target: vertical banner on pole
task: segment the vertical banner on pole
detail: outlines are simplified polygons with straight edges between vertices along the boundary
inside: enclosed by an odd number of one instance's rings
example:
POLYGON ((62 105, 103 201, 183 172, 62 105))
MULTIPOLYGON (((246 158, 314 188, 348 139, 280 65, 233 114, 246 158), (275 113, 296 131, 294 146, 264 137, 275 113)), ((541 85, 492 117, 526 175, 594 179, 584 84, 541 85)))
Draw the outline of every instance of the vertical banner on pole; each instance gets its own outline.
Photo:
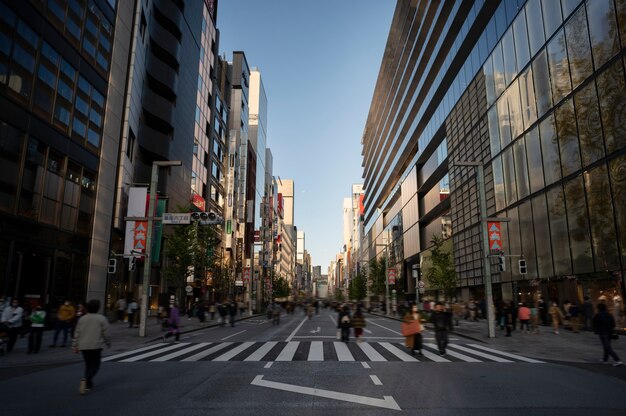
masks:
POLYGON ((498 252, 503 251, 503 248, 501 234, 501 226, 500 222, 487 222, 487 227, 489 239, 489 245, 490 251, 494 252, 498 252))
POLYGON ((396 282, 396 269, 394 268, 388 268, 387 273, 388 281, 389 285, 394 285, 396 282))

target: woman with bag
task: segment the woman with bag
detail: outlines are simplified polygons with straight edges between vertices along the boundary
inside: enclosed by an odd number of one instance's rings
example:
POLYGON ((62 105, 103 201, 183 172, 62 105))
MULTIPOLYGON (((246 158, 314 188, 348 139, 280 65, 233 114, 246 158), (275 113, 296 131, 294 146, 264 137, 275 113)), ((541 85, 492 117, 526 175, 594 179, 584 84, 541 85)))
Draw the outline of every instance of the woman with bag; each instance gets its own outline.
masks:
POLYGON ((553 301, 549 312, 551 316, 554 330, 554 334, 559 334, 559 324, 564 320, 564 316, 556 301, 553 301))
POLYGON ((352 319, 352 327, 354 328, 354 332, 357 342, 361 342, 362 340, 363 329, 366 325, 365 319, 362 312, 361 308, 357 306, 357 309, 352 319))
POLYGON ((413 305, 410 311, 407 311, 403 318, 403 321, 401 325, 402 335, 405 336, 405 345, 411 349, 411 354, 415 356, 415 350, 418 350, 418 354, 422 356, 422 338, 421 331, 422 329, 420 316, 417 310, 417 305, 413 305))

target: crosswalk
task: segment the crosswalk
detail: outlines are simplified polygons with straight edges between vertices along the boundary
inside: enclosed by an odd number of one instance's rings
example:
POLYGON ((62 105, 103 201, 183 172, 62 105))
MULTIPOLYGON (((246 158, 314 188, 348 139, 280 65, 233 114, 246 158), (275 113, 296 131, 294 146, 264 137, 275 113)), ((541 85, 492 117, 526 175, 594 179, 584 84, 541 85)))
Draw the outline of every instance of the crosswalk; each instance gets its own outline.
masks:
POLYGON ((449 344, 445 356, 440 355, 435 344, 426 342, 423 346, 422 355, 412 355, 402 343, 378 342, 349 343, 317 341, 303 342, 299 341, 281 342, 274 341, 264 342, 244 342, 160 343, 117 354, 103 358, 103 361, 118 362, 156 362, 179 361, 185 362, 208 361, 224 362, 228 361, 267 362, 309 361, 314 362, 328 361, 359 362, 432 362, 440 363, 459 362, 477 363, 482 362, 492 362, 505 363, 522 362, 538 364, 542 361, 503 351, 477 344, 449 344))

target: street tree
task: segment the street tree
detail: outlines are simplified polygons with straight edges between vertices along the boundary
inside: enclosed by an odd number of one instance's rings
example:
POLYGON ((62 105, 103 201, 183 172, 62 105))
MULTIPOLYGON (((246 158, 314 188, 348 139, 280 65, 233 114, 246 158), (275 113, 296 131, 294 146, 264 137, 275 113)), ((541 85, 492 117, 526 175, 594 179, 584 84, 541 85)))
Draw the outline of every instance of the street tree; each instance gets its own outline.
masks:
POLYGON ((386 289, 385 283, 386 275, 385 277, 387 260, 384 256, 379 259, 372 258, 369 263, 370 288, 373 295, 378 296, 384 296, 386 289))
POLYGON ((442 296, 452 295, 457 286, 458 280, 455 270, 452 250, 452 246, 440 236, 433 235, 431 242, 432 246, 429 251, 430 255, 428 259, 425 263, 426 272, 425 273, 426 279, 430 288, 438 290, 442 296))
POLYGON ((367 280, 366 275, 362 272, 358 272, 354 277, 349 283, 348 292, 351 299, 359 301, 366 297, 367 290, 366 286, 367 284, 367 280))

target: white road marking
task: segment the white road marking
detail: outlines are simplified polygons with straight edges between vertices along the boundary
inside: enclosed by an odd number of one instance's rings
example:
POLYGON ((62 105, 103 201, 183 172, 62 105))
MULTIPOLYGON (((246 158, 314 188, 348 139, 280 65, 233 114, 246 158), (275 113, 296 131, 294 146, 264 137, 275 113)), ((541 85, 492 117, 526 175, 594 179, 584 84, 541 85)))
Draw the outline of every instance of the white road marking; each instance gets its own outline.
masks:
POLYGON ((271 342, 267 342, 252 354, 245 359, 244 361, 259 361, 278 343, 274 341, 269 341, 271 342))
POLYGON ((487 351, 496 353, 507 357, 512 358, 531 363, 545 363, 545 362, 521 356, 514 354, 496 350, 476 344, 468 344, 469 346, 487 351))
POLYGON ((120 361, 123 362, 133 362, 159 354, 163 352, 169 351, 175 349, 182 347, 180 346, 188 345, 188 343, 176 343, 178 344, 173 344, 165 348, 160 349, 156 351, 152 351, 136 356, 122 360, 120 361))
POLYGON ((361 337, 364 339, 383 339, 398 340, 402 340, 406 338, 404 337, 387 337, 373 336, 370 336, 366 337, 361 337))
POLYGON ((163 362, 174 358, 185 354, 198 349, 202 348, 211 344, 210 342, 203 342, 184 349, 182 350, 176 351, 170 354, 160 357, 156 358, 150 361, 157 362, 163 362))
POLYGON ((401 360, 407 362, 419 362, 419 360, 401 350, 395 346, 389 343, 385 342, 381 342, 380 345, 382 346, 393 354, 401 360))
POLYGON ((308 357, 308 361, 323 361, 324 354, 323 353, 323 342, 319 341, 313 341, 311 343, 308 357))
POLYGON ((313 330, 309 332, 311 333, 319 333, 321 330, 319 326, 318 326, 316 330, 313 330))
POLYGON ((301 342, 295 341, 291 341, 293 342, 288 342, 284 349, 281 352, 275 361, 291 361, 300 343, 301 342))
POLYGON ((229 360, 245 350, 255 343, 253 342, 245 342, 233 349, 220 356, 216 357, 213 361, 229 361, 229 360))
POLYGON ((326 336, 318 335, 316 336, 295 336, 292 338, 331 338, 336 339, 336 336, 326 336))
POLYGON ((268 362, 264 367, 265 369, 269 369, 273 364, 273 362, 268 362))
POLYGON ((286 340, 286 342, 290 342, 293 338, 294 336, 301 327, 308 319, 306 316, 302 321, 294 330, 289 336, 286 340))
POLYGON ((197 361, 218 351, 232 344, 231 342, 226 342, 217 345, 199 353, 181 360, 182 361, 186 362, 193 361, 197 361))
POLYGON ((239 332, 238 332, 234 334, 228 336, 221 339, 221 341, 223 341, 230 338, 240 334, 247 331, 248 330, 244 330, 239 332))
POLYGON ((368 343, 357 343, 357 344, 365 354, 366 354, 370 361, 374 362, 378 361, 381 362, 388 361, 377 351, 368 343))
POLYGON ((364 332, 370 334, 372 334, 372 331, 368 329, 364 328, 364 332))
POLYGON ((422 352, 423 356, 433 361, 438 362, 451 362, 451 361, 441 356, 437 353, 437 354, 431 352, 423 348, 422 352))
POLYGON ((475 355, 489 359, 493 361, 504 363, 508 363, 512 362, 512 361, 488 354, 477 351, 458 345, 454 344, 450 344, 449 346, 462 351, 468 352, 475 355))
POLYGON ((383 384, 380 380, 376 375, 370 375, 370 377, 375 385, 383 385, 383 384))
POLYGON ((335 327, 337 326, 337 322, 333 316, 332 315, 328 315, 331 320, 332 320, 334 328, 335 327))
POLYGON ((378 326, 396 334, 401 335, 403 335, 400 332, 390 329, 384 326, 371 321, 371 319, 369 322, 374 325, 378 326))
POLYGON ((371 368, 367 362, 361 362, 362 366, 367 369, 370 369, 371 368))
MULTIPOLYGON (((449 355, 453 357, 458 358, 466 362, 482 362, 482 361, 454 351, 453 351, 449 349, 445 352, 448 353, 445 355, 449 355)), ((434 349, 437 350, 438 348, 439 347, 435 344, 431 343, 424 343, 424 345, 434 349)))
POLYGON ((334 342, 334 346, 337 354, 338 360, 339 361, 355 361, 346 344, 342 342, 334 342))
POLYGON ((150 350, 156 348, 162 347, 167 344, 163 343, 159 343, 130 351, 106 357, 102 359, 103 362, 112 360, 116 359, 135 354, 136 353, 145 351, 150 350))
POLYGON ((251 383, 253 385, 291 392, 349 402, 395 410, 402 410, 392 396, 385 396, 381 399, 338 392, 314 388, 292 385, 289 384, 264 380, 262 375, 257 375, 251 383))

